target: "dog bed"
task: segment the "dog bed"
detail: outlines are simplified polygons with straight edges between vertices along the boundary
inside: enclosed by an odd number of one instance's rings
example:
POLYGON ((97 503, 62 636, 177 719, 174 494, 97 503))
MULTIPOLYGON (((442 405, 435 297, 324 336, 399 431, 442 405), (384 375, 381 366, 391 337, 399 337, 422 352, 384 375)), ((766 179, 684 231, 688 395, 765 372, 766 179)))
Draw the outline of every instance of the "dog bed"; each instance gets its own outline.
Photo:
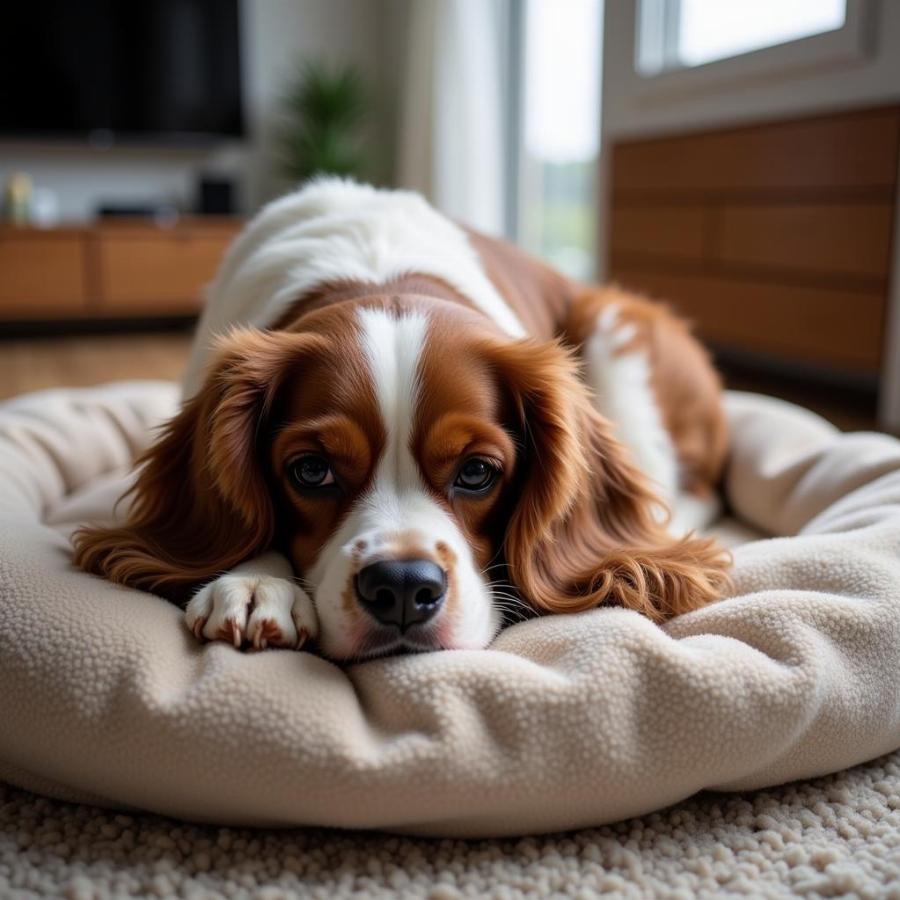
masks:
POLYGON ((726 498, 733 517, 721 531, 735 547, 735 597, 658 627, 635 613, 615 608, 531 621, 506 629, 488 651, 455 651, 377 660, 345 669, 303 652, 240 653, 223 644, 196 644, 175 607, 151 595, 110 584, 71 567, 68 534, 78 522, 111 517, 130 462, 152 437, 152 426, 174 410, 177 389, 166 383, 141 382, 29 395, 0 406, 0 779, 55 797, 229 824, 372 827, 430 835, 488 836, 567 829, 614 820, 664 807, 703 788, 734 792, 819 775, 878 756, 900 745, 900 442, 879 434, 842 435, 814 414, 772 399, 736 393, 726 398, 735 443, 726 478, 726 498))

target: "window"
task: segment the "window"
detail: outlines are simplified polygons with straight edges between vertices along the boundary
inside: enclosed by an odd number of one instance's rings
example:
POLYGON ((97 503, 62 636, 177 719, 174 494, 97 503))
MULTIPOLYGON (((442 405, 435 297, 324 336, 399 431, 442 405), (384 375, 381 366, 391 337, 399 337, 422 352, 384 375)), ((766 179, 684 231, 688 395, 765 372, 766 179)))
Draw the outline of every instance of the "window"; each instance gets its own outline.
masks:
POLYGON ((596 251, 596 177, 600 130, 602 0, 527 0, 524 6, 524 34, 521 77, 522 111, 517 233, 520 244, 573 277, 588 278, 594 274, 596 251))
POLYGON ((717 0, 641 0, 637 69, 646 76, 673 69, 692 67, 840 29, 846 23, 847 0, 717 0))

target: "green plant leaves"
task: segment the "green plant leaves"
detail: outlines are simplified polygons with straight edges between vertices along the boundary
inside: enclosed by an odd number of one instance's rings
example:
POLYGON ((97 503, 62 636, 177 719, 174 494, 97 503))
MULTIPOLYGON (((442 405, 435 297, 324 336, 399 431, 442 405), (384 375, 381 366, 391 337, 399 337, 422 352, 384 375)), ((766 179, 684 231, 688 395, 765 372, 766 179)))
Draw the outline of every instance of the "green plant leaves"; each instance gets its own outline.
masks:
POLYGON ((361 73, 354 66, 330 67, 318 62, 305 62, 288 86, 282 101, 282 122, 276 136, 280 169, 292 181, 302 181, 319 174, 332 174, 364 178, 367 157, 361 148, 361 130, 368 117, 370 98, 361 73))

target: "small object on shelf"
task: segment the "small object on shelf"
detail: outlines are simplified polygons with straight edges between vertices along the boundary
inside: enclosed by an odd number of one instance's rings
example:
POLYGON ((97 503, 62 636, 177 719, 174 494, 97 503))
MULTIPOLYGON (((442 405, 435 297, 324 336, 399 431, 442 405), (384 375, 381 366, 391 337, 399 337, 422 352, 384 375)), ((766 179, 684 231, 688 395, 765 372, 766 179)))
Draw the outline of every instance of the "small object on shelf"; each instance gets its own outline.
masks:
POLYGON ((55 191, 44 187, 36 187, 33 192, 30 213, 30 220, 33 225, 42 228, 51 228, 60 223, 60 208, 58 196, 55 191))
POLYGON ((178 217, 179 211, 174 204, 166 202, 119 202, 103 202, 96 211, 101 219, 110 218, 126 218, 133 219, 137 218, 168 221, 178 217))
POLYGON ((4 192, 3 217, 8 222, 18 225, 24 225, 30 223, 31 213, 31 203, 33 190, 31 177, 27 173, 21 172, 14 172, 7 180, 4 192))
POLYGON ((209 174, 204 174, 199 177, 197 195, 196 210, 199 215, 232 215, 236 212, 235 191, 235 180, 229 176, 209 174))

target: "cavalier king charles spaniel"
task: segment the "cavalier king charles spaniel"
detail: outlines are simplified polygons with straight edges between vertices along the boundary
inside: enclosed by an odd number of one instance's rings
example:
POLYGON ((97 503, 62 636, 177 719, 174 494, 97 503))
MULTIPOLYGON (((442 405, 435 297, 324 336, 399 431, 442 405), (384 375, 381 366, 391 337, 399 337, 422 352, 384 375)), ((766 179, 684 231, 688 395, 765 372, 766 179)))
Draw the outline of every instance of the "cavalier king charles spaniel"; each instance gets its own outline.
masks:
POLYGON ((438 214, 418 195, 323 178, 267 206, 234 242, 217 276, 192 349, 181 408, 140 461, 126 518, 111 527, 84 527, 75 536, 75 560, 83 569, 184 604, 187 625, 198 638, 254 647, 299 647, 310 641, 332 660, 362 659, 394 652, 486 647, 505 620, 533 613, 573 613, 606 604, 630 608, 659 622, 721 597, 727 585, 728 556, 714 541, 694 535, 716 512, 714 488, 728 447, 720 384, 706 354, 682 323, 664 308, 619 290, 576 284, 508 244, 468 231, 438 214))

